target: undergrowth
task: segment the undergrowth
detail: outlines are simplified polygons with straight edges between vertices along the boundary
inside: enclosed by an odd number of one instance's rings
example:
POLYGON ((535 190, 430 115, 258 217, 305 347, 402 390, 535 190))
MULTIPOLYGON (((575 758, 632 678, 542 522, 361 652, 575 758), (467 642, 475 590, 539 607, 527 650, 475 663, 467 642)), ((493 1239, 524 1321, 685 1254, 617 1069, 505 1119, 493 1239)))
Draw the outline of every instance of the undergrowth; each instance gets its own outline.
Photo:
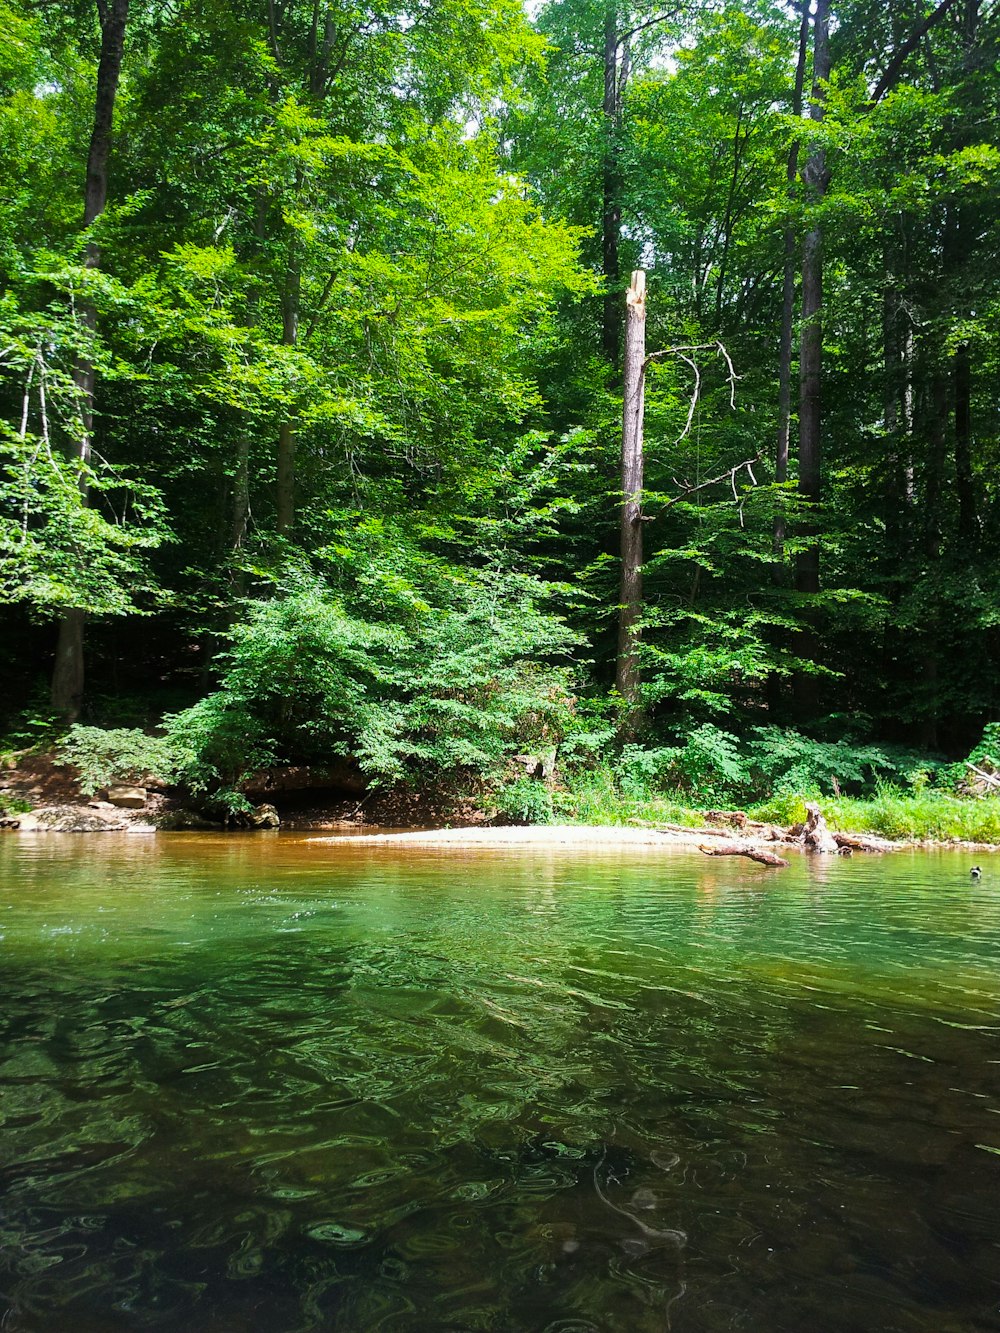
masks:
POLYGON ((687 804, 680 803, 663 795, 651 794, 626 794, 621 791, 615 771, 603 768, 576 779, 571 789, 553 792, 553 802, 556 816, 571 822, 596 825, 623 825, 636 822, 664 823, 673 822, 695 827, 704 822, 701 813, 687 804))
POLYGON ((908 792, 884 788, 868 799, 842 797, 821 799, 822 810, 831 828, 847 831, 868 832, 894 840, 956 840, 1000 844, 1000 798, 964 799, 945 792, 936 791, 908 792))
MULTIPOLYGON (((763 803, 741 807, 753 819, 787 828, 806 818, 805 801, 818 802, 831 829, 871 834, 894 840, 955 840, 1000 844, 1000 798, 969 799, 934 790, 914 792, 884 787, 868 798, 825 795, 814 791, 805 793, 786 792, 763 803)), ((670 822, 695 828, 703 824, 708 804, 683 804, 663 795, 623 795, 610 769, 553 796, 556 816, 574 822, 596 825, 659 824, 670 822)))

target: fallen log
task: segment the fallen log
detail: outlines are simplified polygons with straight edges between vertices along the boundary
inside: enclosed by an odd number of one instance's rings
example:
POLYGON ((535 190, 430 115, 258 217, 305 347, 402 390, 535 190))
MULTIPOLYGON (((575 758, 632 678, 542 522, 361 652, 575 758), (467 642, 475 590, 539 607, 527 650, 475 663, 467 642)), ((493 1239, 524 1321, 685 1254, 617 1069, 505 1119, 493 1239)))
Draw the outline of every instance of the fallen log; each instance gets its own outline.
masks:
POLYGON ((995 774, 991 774, 986 772, 969 761, 966 761, 966 766, 970 769, 984 782, 988 785, 1000 789, 1000 778, 995 774))
POLYGON ((746 813, 741 811, 708 810, 704 816, 707 823, 712 824, 723 824, 732 826, 742 829, 746 827, 750 821, 746 813))
POLYGON ((839 848, 845 848, 874 853, 881 853, 898 849, 898 845, 890 841, 872 836, 835 831, 832 835, 839 848))
POLYGON ((704 817, 707 823, 715 826, 722 825, 722 828, 716 827, 703 829, 705 833, 721 836, 731 836, 731 830, 735 828, 741 835, 767 841, 788 841, 792 840, 788 832, 770 823, 751 819, 745 812, 711 810, 706 812, 704 817))
POLYGON ((765 865, 779 867, 787 867, 789 862, 773 853, 751 845, 730 842, 723 844, 701 845, 699 849, 704 854, 711 856, 743 856, 765 865))
POLYGON ((731 836, 730 832, 726 830, 705 827, 697 828, 686 827, 675 823, 666 822, 655 826, 658 830, 671 832, 684 833, 690 835, 717 837, 725 838, 731 836))
POLYGON ((628 821, 629 825, 665 834, 682 834, 688 837, 717 837, 724 838, 732 836, 730 830, 717 829, 705 827, 698 827, 669 822, 655 822, 634 818, 628 821))

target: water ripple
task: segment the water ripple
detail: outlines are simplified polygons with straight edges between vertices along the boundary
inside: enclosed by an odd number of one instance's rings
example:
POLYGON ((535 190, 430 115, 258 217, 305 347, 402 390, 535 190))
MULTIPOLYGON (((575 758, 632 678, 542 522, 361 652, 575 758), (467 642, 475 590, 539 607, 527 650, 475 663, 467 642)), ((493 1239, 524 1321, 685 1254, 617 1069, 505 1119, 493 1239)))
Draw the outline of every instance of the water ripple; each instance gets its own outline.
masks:
POLYGON ((4 1332, 75 1329, 300 1330, 691 1331, 757 1328, 999 1330, 1000 1140, 1000 893, 946 855, 798 862, 775 878, 696 856, 516 855, 451 858, 269 839, 181 836, 139 840, 1 839, 0 1111, 3 1139, 0 1281, 4 1332))

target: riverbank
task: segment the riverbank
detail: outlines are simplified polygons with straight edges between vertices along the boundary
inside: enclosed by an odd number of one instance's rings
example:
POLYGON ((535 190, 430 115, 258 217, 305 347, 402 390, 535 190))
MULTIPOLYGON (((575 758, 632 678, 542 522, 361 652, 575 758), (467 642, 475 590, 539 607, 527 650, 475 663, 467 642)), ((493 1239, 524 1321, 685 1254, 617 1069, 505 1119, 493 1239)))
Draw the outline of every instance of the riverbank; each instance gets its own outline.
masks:
MULTIPOLYGON (((596 781, 553 791, 539 783, 552 808, 552 820, 521 824, 501 817, 478 796, 402 787, 358 795, 331 790, 264 787, 252 818, 228 825, 231 830, 279 827, 287 831, 357 837, 369 842, 404 837, 412 843, 473 846, 577 845, 662 846, 667 842, 696 847, 726 831, 754 842, 795 844, 794 828, 806 819, 806 799, 792 793, 743 811, 705 811, 662 796, 626 797, 617 789, 596 781)), ((23 832, 152 832, 224 828, 220 819, 163 784, 140 789, 143 797, 132 809, 80 791, 77 772, 48 752, 26 752, 0 774, 0 826, 23 832)), ((976 852, 1000 850, 1000 797, 960 797, 940 790, 902 791, 883 789, 868 799, 828 796, 817 798, 831 833, 884 841, 877 850, 948 847, 976 852)))
MULTIPOLYGON (((705 825, 689 828, 646 828, 622 825, 549 824, 518 826, 471 826, 452 828, 371 831, 347 834, 351 843, 394 848, 438 848, 443 850, 576 848, 598 850, 665 849, 698 850, 707 855, 746 857, 779 866, 786 855, 808 853, 812 849, 797 836, 769 839, 746 836, 738 827, 705 825)), ((885 840, 837 831, 831 837, 842 840, 828 851, 842 855, 940 849, 984 853, 1000 851, 996 844, 951 840, 885 840)), ((343 844, 346 835, 310 837, 311 844, 343 844)))

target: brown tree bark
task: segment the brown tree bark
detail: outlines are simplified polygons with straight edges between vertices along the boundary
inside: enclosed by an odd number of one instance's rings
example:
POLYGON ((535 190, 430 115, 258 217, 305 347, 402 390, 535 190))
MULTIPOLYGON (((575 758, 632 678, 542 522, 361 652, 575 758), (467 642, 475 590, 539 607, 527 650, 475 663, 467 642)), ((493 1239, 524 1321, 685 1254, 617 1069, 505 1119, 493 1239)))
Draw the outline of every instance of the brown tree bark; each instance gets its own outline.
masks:
MULTIPOLYGON (((778 381, 778 419, 775 458, 775 481, 780 484, 787 482, 791 420, 793 341, 798 240, 794 227, 786 226, 784 233, 784 253, 781 330, 779 344, 778 381)), ((797 62, 791 109, 796 118, 801 116, 805 76, 808 53, 809 21, 808 4, 802 3, 797 62)), ((782 567, 786 530, 783 498, 779 498, 775 509, 772 546, 775 559, 772 568, 772 582, 778 587, 782 582, 782 567)), ((799 143, 797 139, 789 149, 786 165, 787 192, 791 202, 798 174, 799 143)), ((767 697, 769 711, 776 712, 781 706, 781 681, 777 673, 771 672, 767 679, 767 697)))
MULTIPOLYGON (((103 212, 107 202, 109 161, 112 147, 114 110, 119 84, 130 0, 98 0, 101 36, 94 114, 86 171, 83 225, 88 228, 103 212)), ((60 618, 51 689, 51 703, 56 712, 71 722, 79 715, 85 682, 84 645, 85 609, 69 607, 60 618)), ((95 369, 89 356, 80 356, 72 374, 78 393, 81 427, 73 450, 80 465, 79 484, 84 504, 89 498, 88 471, 92 450, 95 369)), ((91 335, 96 331, 97 317, 93 304, 85 299, 78 306, 80 322, 91 335)), ((95 240, 88 240, 83 258, 86 268, 100 267, 100 250, 95 240)))
POLYGON ((639 649, 642 590, 643 537, 642 530, 643 451, 646 299, 644 270, 633 272, 626 300, 623 413, 621 471, 623 500, 620 521, 621 561, 616 689, 625 704, 619 733, 626 737, 635 736, 641 725, 639 649))
MULTIPOLYGON (((787 481, 791 414, 791 377, 793 342, 797 240, 794 228, 786 227, 784 235, 784 260, 782 318, 779 351, 778 423, 775 477, 780 484, 787 481)), ((808 51, 809 19, 807 6, 803 5, 795 80, 792 102, 792 114, 797 118, 801 115, 806 63, 808 51)), ((798 174, 799 142, 795 141, 789 150, 786 168, 788 191, 791 196, 798 174)), ((774 543, 776 554, 782 553, 784 540, 784 520, 780 510, 775 520, 774 543)))
MULTIPOLYGON (((815 220, 803 238, 800 357, 798 466, 798 493, 808 506, 817 506, 821 497, 821 460, 823 325, 823 236, 821 223, 815 220)), ((827 82, 830 74, 829 0, 816 0, 813 22, 813 84, 810 102, 810 119, 820 123, 824 115, 827 82)), ((811 597, 820 591, 820 554, 817 521, 808 517, 802 531, 809 542, 796 557, 795 586, 797 592, 811 597)), ((812 151, 802 171, 808 202, 814 208, 822 202, 829 180, 824 149, 818 148, 812 151)), ((799 711, 811 717, 818 703, 815 677, 801 672, 795 681, 795 697, 799 711)), ((804 657, 815 651, 812 632, 803 636, 801 648, 804 657)))
MULTIPOLYGON (((823 237, 821 224, 815 221, 804 236, 802 262, 802 323, 800 341, 800 377, 798 467, 798 487, 800 495, 811 504, 818 503, 821 493, 822 358, 823 350, 823 237)), ((817 0, 813 23, 813 87, 810 102, 810 117, 815 123, 823 120, 825 106, 825 87, 830 75, 828 0, 817 0)), ((815 207, 823 202, 829 180, 825 152, 820 148, 812 152, 803 169, 803 177, 810 204, 815 207)), ((796 589, 810 595, 819 591, 819 544, 815 540, 797 557, 796 589)), ((810 535, 815 534, 815 524, 810 524, 810 535)))
MULTIPOLYGON (((295 468, 296 440, 294 424, 290 416, 280 424, 277 455, 276 509, 276 526, 279 534, 285 535, 293 526, 295 507, 295 468)), ((301 279, 297 259, 294 253, 290 259, 282 296, 282 341, 284 346, 295 347, 298 341, 301 279)))
POLYGON ((613 0, 608 0, 605 13, 604 34, 604 82, 603 107, 605 140, 602 168, 602 272, 605 284, 603 307, 602 336, 603 352, 613 371, 617 370, 620 358, 619 251, 621 224, 621 187, 618 139, 620 127, 619 39, 617 7, 613 0))
POLYGON ((787 867, 790 863, 785 859, 772 852, 753 845, 734 842, 729 842, 724 844, 714 845, 703 845, 698 849, 704 854, 711 856, 742 856, 759 863, 774 867, 787 867))
POLYGON ((972 467, 971 364, 968 343, 963 343, 955 353, 953 375, 954 397, 954 453, 957 497, 958 501, 958 541, 970 557, 975 555, 978 545, 978 519, 972 467))

